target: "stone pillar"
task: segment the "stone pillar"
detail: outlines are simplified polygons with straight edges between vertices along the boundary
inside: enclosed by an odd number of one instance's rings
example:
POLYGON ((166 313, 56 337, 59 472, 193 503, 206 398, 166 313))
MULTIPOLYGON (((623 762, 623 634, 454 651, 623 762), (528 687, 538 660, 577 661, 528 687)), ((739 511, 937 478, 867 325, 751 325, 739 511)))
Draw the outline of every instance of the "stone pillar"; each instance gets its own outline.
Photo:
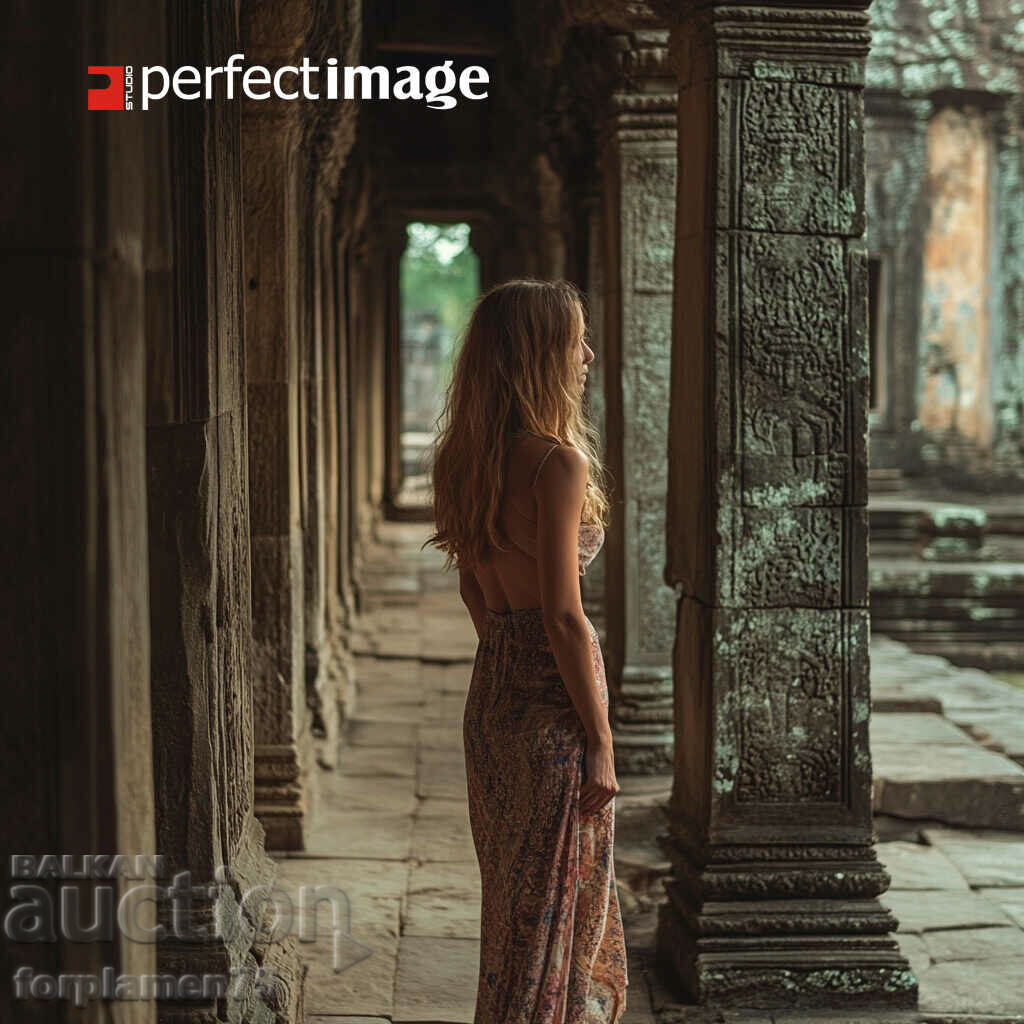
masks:
POLYGON ((612 485, 613 519, 605 546, 607 650, 617 771, 621 774, 649 774, 669 771, 672 761, 672 650, 674 594, 663 582, 667 448, 667 416, 671 326, 673 229, 676 186, 676 92, 667 68, 667 31, 652 26, 624 37, 624 86, 616 95, 603 155, 605 218, 604 312, 606 452, 612 485))
POLYGON ((338 592, 345 624, 350 623, 355 615, 356 599, 353 584, 353 555, 357 504, 354 465, 359 459, 355 450, 352 383, 354 362, 353 346, 353 312, 350 297, 352 259, 350 241, 346 235, 332 239, 334 255, 334 276, 336 288, 337 334, 337 365, 334 377, 337 393, 338 452, 337 471, 339 484, 338 503, 338 592))
POLYGON ((881 260, 879 298, 876 323, 879 343, 875 385, 880 399, 876 410, 870 417, 872 466, 911 469, 919 467, 922 436, 916 426, 921 356, 920 331, 924 244, 929 214, 927 196, 927 125, 933 108, 929 99, 904 97, 891 92, 865 91, 865 131, 871 142, 866 157, 866 195, 868 254, 881 260))
MULTIPOLYGON (((144 8, 118 0, 63 9, 33 4, 6 9, 4 18, 5 132, 19 143, 5 146, 0 210, 5 318, 0 326, 0 378, 3 384, 4 442, 0 450, 4 496, 0 509, 4 583, 0 596, 0 630, 4 652, 4 712, 0 732, 0 847, 8 854, 114 854, 152 856, 156 851, 150 699, 150 631, 145 438, 147 315, 158 316, 167 254, 161 239, 150 237, 149 223, 166 204, 166 127, 157 108, 153 118, 85 112, 86 67, 98 49, 164 64, 167 50, 156 48, 168 18, 167 4, 158 1, 144 8), (50 106, 46 96, 68 97, 50 106)), ((65 998, 20 998, 11 975, 24 965, 37 976, 98 975, 111 963, 129 977, 155 973, 158 948, 117 927, 112 914, 91 912, 110 879, 71 882, 47 878, 30 882, 45 888, 59 930, 61 891, 74 885, 82 905, 81 926, 104 922, 110 927, 110 941, 28 941, 13 913, 5 922, 4 982, 0 989, 0 1020, 55 1024, 73 1017, 92 1022, 116 1013, 124 1024, 156 1024, 154 1002, 93 1003, 77 1012, 65 998)), ((4 915, 28 901, 4 856, 4 915)), ((114 878, 116 902, 138 882, 114 878)), ((153 904, 144 905, 138 923, 151 927, 153 904)))
POLYGON ((656 930, 659 961, 701 1003, 762 1008, 911 1007, 916 1003, 916 981, 890 933, 897 921, 877 900, 890 881, 873 848, 867 587, 866 257, 864 243, 863 63, 868 44, 866 0, 830 6, 748 7, 734 3, 682 3, 671 47, 681 86, 669 473, 668 570, 680 593, 674 661, 676 696, 675 780, 663 844, 674 865, 656 930))
POLYGON ((368 379, 367 300, 366 291, 370 278, 367 266, 367 245, 360 234, 351 239, 348 254, 348 368, 347 396, 349 408, 350 524, 350 549, 351 553, 350 580, 356 611, 362 610, 359 583, 364 550, 370 539, 369 486, 370 445, 368 379))
POLYGON ((389 211, 381 239, 382 249, 381 258, 384 271, 383 289, 384 351, 384 378, 385 382, 383 428, 385 471, 384 498, 389 516, 407 514, 404 473, 402 462, 403 397, 405 367, 402 353, 400 272, 401 260, 407 246, 406 216, 401 210, 389 211))
POLYGON ((390 311, 389 297, 392 290, 389 278, 391 270, 389 249, 383 242, 383 233, 378 226, 368 261, 369 279, 364 278, 369 286, 365 320, 367 352, 367 368, 369 464, 368 520, 370 525, 369 536, 373 536, 382 513, 387 483, 386 433, 387 421, 386 395, 387 377, 386 369, 390 311))
MULTIPOLYGON (((243 269, 243 158, 236 104, 169 104, 166 148, 169 224, 152 217, 147 223, 164 241, 166 257, 153 267, 148 292, 158 300, 147 314, 147 443, 153 739, 158 851, 167 859, 169 874, 189 870, 193 884, 203 890, 224 871, 231 885, 191 899, 187 922, 206 930, 206 936, 167 938, 157 946, 161 974, 213 974, 262 966, 280 971, 281 987, 275 996, 252 992, 185 1003, 169 1000, 160 1007, 161 1020, 208 1022, 215 1019, 297 1021, 303 1019, 302 974, 292 937, 270 944, 238 927, 241 894, 273 880, 275 865, 264 853, 264 831, 254 814, 254 754, 250 545, 250 473, 244 312, 249 276, 243 269)), ((240 48, 232 3, 222 0, 205 6, 176 2, 167 21, 172 27, 167 64, 178 67, 188 53, 205 65, 240 48)), ((169 923, 174 908, 161 906, 162 923, 169 923)), ((160 165, 154 160, 146 178, 157 180, 160 165)))
MULTIPOLYGON (((587 413, 600 442, 603 459, 606 448, 605 397, 604 291, 604 246, 601 202, 595 198, 588 198, 585 205, 587 230, 586 290, 588 309, 589 343, 596 356, 590 368, 585 398, 587 413)), ((603 547, 580 581, 585 612, 603 637, 605 629, 605 552, 603 547)))
POLYGON ((324 486, 325 584, 325 660, 317 679, 314 714, 317 761, 322 765, 335 766, 340 731, 342 708, 350 706, 353 683, 348 648, 348 611, 343 595, 346 584, 347 546, 347 436, 343 423, 345 415, 342 362, 344 355, 339 299, 338 245, 335 235, 335 212, 332 208, 330 217, 325 218, 319 237, 323 351, 324 486))
MULTIPOLYGON (((300 130, 295 103, 271 100, 243 101, 242 118, 245 282, 245 342, 248 365, 249 460, 251 524, 254 695, 256 747, 256 811, 267 833, 267 846, 274 849, 301 849, 305 808, 302 789, 303 758, 299 751, 305 715, 305 663, 303 553, 300 501, 298 271, 296 152, 300 130)), ((269 54, 249 59, 272 65, 282 59, 269 54)))
POLYGON ((301 376, 303 442, 302 475, 302 507, 304 606, 303 619, 305 640, 304 665, 306 701, 311 717, 311 732, 318 740, 326 734, 324 699, 322 690, 327 618, 326 595, 328 510, 326 506, 327 434, 324 377, 326 339, 323 294, 325 287, 321 239, 327 228, 329 203, 321 188, 311 189, 306 243, 301 250, 308 254, 304 293, 306 297, 306 333, 302 347, 304 357, 301 376))
POLYGON ((993 469, 998 474, 1024 476, 1024 141, 1023 113, 1019 104, 1008 104, 991 117, 995 146, 995 190, 993 226, 996 235, 995 256, 990 265, 994 268, 993 395, 995 434, 993 448, 993 469))

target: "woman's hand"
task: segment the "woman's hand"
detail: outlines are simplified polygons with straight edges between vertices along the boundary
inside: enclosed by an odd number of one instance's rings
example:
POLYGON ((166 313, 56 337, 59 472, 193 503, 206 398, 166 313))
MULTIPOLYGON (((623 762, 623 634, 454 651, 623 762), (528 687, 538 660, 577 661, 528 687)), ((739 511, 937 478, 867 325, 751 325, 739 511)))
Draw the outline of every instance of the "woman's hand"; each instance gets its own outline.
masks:
POLYGON ((620 791, 615 774, 613 748, 610 735, 596 740, 587 739, 585 759, 585 778, 580 791, 579 807, 582 814, 590 814, 600 810, 620 791))

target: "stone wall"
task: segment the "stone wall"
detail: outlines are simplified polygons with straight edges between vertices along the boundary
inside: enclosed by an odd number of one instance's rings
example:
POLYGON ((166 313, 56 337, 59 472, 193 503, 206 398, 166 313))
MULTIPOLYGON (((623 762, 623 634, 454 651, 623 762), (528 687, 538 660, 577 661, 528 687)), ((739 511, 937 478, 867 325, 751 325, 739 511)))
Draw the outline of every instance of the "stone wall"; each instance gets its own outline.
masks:
POLYGON ((867 66, 868 238, 872 258, 879 262, 875 306, 878 358, 874 370, 877 400, 872 412, 872 463, 984 486, 1010 485, 1024 473, 1024 197, 1021 142, 1024 41, 1019 25, 1024 9, 1018 0, 980 2, 878 0, 871 6, 872 48, 867 66))
MULTIPOLYGON (((6 11, 0 45, 10 84, 5 96, 4 188, 0 192, 4 308, 0 362, 4 415, 2 531, 4 575, 0 611, 6 665, 0 762, 4 779, 0 814, 5 882, 4 912, 18 900, 10 891, 9 854, 156 853, 150 714, 150 633, 146 503, 146 342, 149 283, 165 255, 146 227, 164 198, 141 179, 125 181, 122 169, 159 160, 160 138, 129 118, 105 120, 85 112, 85 68, 98 59, 90 41, 102 35, 112 48, 141 52, 162 32, 163 4, 140 11, 131 4, 86 2, 71 9, 26 4, 6 11)), ((111 942, 12 942, 10 930, 4 942, 4 980, 0 988, 0 1020, 31 1020, 44 1024, 65 1020, 69 1005, 58 1000, 17 1001, 11 976, 22 964, 41 974, 96 973, 109 962, 129 973, 151 973, 156 966, 155 947, 116 936, 111 942)), ((125 1024, 154 1024, 156 1007, 137 1003, 123 1010, 125 1024)), ((60 882, 45 879, 41 883, 58 907, 60 882)), ((82 907, 92 907, 90 886, 81 884, 82 907)), ((96 1004, 81 1014, 82 1021, 100 1020, 96 1004)), ((153 921, 144 907, 139 923, 153 921)))

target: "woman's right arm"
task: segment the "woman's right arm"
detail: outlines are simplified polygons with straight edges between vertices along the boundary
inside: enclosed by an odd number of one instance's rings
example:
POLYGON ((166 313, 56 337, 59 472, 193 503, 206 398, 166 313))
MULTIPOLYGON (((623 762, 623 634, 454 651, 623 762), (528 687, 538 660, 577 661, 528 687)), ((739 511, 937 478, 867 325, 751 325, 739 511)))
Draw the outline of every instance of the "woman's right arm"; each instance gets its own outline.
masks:
POLYGON ((537 558, 541 604, 545 627, 559 671, 583 724, 587 738, 587 778, 581 790, 580 807, 585 814, 599 809, 619 790, 615 777, 610 724, 598 690, 591 648, 591 638, 582 605, 579 582, 578 543, 579 527, 586 487, 588 466, 585 455, 571 447, 563 446, 554 451, 539 475, 534 490, 537 507, 537 558))

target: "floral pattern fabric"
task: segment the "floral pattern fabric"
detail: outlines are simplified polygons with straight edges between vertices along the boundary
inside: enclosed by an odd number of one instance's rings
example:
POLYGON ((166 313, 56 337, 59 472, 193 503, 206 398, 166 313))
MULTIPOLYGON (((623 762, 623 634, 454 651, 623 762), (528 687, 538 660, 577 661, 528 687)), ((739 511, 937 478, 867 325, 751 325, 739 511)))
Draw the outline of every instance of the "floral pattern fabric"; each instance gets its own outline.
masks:
MULTIPOLYGON (((464 713, 463 726, 471 828, 482 880, 480 967, 474 1024, 617 1024, 625 1010, 628 980, 624 936, 614 872, 614 798, 596 813, 581 815, 578 795, 584 778, 586 734, 559 672, 544 629, 540 608, 503 612, 487 611, 487 627, 479 643, 464 713)), ((608 692, 598 635, 587 619, 594 667, 602 703, 608 707, 608 692)), ((585 564, 597 553, 587 544, 585 564)))

